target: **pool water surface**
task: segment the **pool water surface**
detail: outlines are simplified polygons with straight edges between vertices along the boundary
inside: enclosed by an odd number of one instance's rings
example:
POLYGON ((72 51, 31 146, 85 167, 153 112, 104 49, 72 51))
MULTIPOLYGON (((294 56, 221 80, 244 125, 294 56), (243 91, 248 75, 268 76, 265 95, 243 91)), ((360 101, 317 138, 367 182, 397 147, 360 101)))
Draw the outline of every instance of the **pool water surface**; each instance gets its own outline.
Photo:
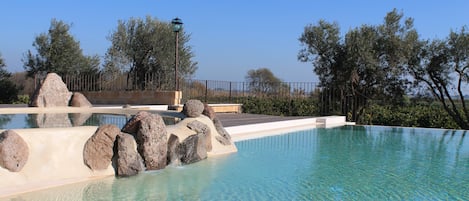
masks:
POLYGON ((345 126, 334 128, 321 128, 250 140, 237 142, 238 153, 211 158, 194 164, 181 167, 168 167, 164 170, 147 172, 128 178, 108 178, 23 194, 4 199, 19 200, 201 200, 469 200, 469 141, 465 131, 455 130, 367 126, 345 126))

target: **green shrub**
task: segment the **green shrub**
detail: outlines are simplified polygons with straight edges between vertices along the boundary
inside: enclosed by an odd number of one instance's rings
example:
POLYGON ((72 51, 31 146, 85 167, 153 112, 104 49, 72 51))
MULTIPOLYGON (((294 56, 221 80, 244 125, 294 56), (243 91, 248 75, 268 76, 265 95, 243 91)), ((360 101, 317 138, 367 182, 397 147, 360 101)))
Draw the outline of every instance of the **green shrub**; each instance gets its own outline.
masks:
POLYGON ((274 115, 283 116, 318 116, 317 103, 311 98, 299 98, 295 99, 285 98, 256 97, 255 97, 248 97, 238 101, 242 104, 243 112, 247 113, 258 114, 274 115))
POLYGON ((414 104, 416 105, 401 106, 397 107, 389 106, 372 105, 365 111, 367 111, 357 123, 362 124, 395 126, 416 127, 439 128, 443 128, 458 129, 459 127, 454 121, 447 113, 441 105, 437 104, 414 104))

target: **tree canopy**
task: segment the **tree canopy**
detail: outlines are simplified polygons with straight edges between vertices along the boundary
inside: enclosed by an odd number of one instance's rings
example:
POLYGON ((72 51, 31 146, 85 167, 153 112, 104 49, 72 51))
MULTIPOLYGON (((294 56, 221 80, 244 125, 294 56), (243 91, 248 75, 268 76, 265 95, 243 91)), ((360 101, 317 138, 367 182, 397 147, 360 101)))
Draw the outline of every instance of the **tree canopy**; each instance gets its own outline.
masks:
POLYGON ((437 100, 441 102, 444 108, 460 127, 464 129, 469 129, 469 109, 466 100, 469 87, 469 33, 464 26, 460 32, 451 31, 448 37, 443 40, 422 41, 421 48, 419 54, 415 57, 414 62, 408 69, 414 80, 414 86, 422 86, 430 92, 437 100))
POLYGON ((261 68, 257 69, 252 69, 248 71, 246 77, 245 75, 245 79, 249 86, 250 90, 254 93, 258 95, 270 95, 274 93, 278 93, 280 90, 284 90, 287 86, 283 85, 281 79, 280 79, 273 74, 270 69, 266 68, 261 68))
POLYGON ((469 130, 469 110, 465 99, 469 88, 469 34, 464 26, 460 32, 451 31, 446 39, 422 40, 413 26, 413 18, 404 18, 403 14, 394 9, 385 16, 383 24, 377 25, 365 25, 349 30, 342 39, 340 35, 340 30, 337 23, 331 23, 321 20, 316 25, 307 25, 299 40, 303 46, 298 55, 299 60, 305 62, 311 62, 322 86, 336 91, 337 96, 341 96, 343 101, 350 96, 355 101, 354 105, 358 108, 357 116, 351 119, 356 121, 371 100, 393 106, 405 104, 405 97, 419 90, 415 89, 424 87, 434 98, 440 102, 448 113, 461 128, 469 130))
MULTIPOLYGON (((104 70, 108 73, 123 72, 127 72, 134 78, 133 81, 138 84, 142 84, 146 74, 150 73, 157 74, 161 80, 166 80, 161 83, 173 83, 174 77, 174 73, 175 33, 173 32, 172 25, 168 22, 163 22, 148 16, 144 19, 136 18, 132 18, 127 21, 119 21, 116 30, 113 31, 108 38, 112 44, 108 49, 105 58, 104 70)), ((188 44, 190 36, 182 30, 179 33, 178 48, 179 60, 178 77, 187 77, 193 75, 197 68, 197 62, 191 61, 194 55, 191 48, 188 44)))
POLYGON ((1 54, 0 55, 0 104, 11 103, 16 100, 17 100, 18 91, 19 91, 18 87, 10 80, 8 79, 11 77, 11 73, 10 73, 5 69, 6 65, 1 54))
POLYGON ((360 111, 364 109, 370 99, 379 99, 394 105, 401 104, 407 89, 408 80, 404 75, 404 68, 415 53, 416 49, 408 48, 418 43, 418 36, 413 26, 413 18, 404 18, 403 14, 393 10, 386 15, 382 25, 365 25, 349 30, 343 39, 340 35, 340 30, 337 23, 331 23, 321 20, 315 25, 308 25, 299 39, 304 48, 299 51, 298 60, 305 62, 312 62, 315 72, 319 77, 321 86, 336 89, 338 96, 351 96, 355 100, 359 99, 357 106, 360 111))
POLYGON ((34 39, 33 45, 36 49, 37 54, 35 54, 30 50, 26 53, 23 60, 25 69, 30 77, 38 73, 44 73, 53 72, 61 75, 96 72, 99 67, 99 58, 97 55, 93 56, 84 56, 79 44, 69 32, 71 26, 61 21, 52 18, 50 27, 47 33, 42 33, 34 39))

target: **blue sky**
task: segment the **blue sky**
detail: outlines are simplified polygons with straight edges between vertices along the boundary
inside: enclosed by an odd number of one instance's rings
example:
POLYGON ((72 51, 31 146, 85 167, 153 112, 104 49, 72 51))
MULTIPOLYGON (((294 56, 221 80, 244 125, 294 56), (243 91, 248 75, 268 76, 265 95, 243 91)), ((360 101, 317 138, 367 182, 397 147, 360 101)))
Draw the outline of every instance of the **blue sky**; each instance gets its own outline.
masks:
POLYGON ((440 1, 430 0, 422 1, 396 0, 378 1, 374 0, 330 1, 296 0, 292 1, 250 0, 219 1, 213 0, 198 1, 142 0, 127 1, 105 0, 38 0, 0 1, 0 18, 1 22, 0 41, 0 52, 10 72, 24 71, 22 62, 23 54, 29 49, 34 50, 32 43, 36 36, 48 30, 52 17, 73 25, 70 32, 80 44, 86 55, 98 55, 103 57, 110 43, 106 38, 116 27, 118 20, 126 20, 132 17, 144 17, 148 15, 155 17, 162 21, 169 21, 175 17, 181 18, 184 23, 185 31, 191 34, 190 44, 193 48, 195 55, 194 60, 200 64, 194 78, 198 79, 243 81, 248 70, 264 67, 271 69, 275 75, 285 81, 298 82, 318 81, 313 72, 311 64, 297 61, 297 55, 301 47, 298 39, 306 25, 315 23, 321 19, 339 23, 342 33, 364 24, 381 24, 386 13, 395 8, 403 12, 405 16, 414 18, 415 26, 421 37, 426 39, 445 38, 451 29, 458 30, 465 25, 469 25, 469 1, 465 0, 440 1))

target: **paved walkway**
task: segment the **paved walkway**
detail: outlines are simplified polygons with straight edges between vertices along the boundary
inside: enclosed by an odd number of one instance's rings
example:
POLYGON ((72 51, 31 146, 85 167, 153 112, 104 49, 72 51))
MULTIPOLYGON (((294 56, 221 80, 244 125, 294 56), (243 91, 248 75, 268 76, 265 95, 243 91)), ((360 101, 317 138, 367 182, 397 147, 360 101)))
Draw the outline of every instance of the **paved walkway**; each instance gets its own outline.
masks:
POLYGON ((311 117, 302 116, 288 117, 281 116, 263 115, 257 114, 237 113, 217 113, 217 116, 225 127, 244 125, 250 124, 265 123, 271 122, 282 121, 298 119, 311 118, 311 117))

